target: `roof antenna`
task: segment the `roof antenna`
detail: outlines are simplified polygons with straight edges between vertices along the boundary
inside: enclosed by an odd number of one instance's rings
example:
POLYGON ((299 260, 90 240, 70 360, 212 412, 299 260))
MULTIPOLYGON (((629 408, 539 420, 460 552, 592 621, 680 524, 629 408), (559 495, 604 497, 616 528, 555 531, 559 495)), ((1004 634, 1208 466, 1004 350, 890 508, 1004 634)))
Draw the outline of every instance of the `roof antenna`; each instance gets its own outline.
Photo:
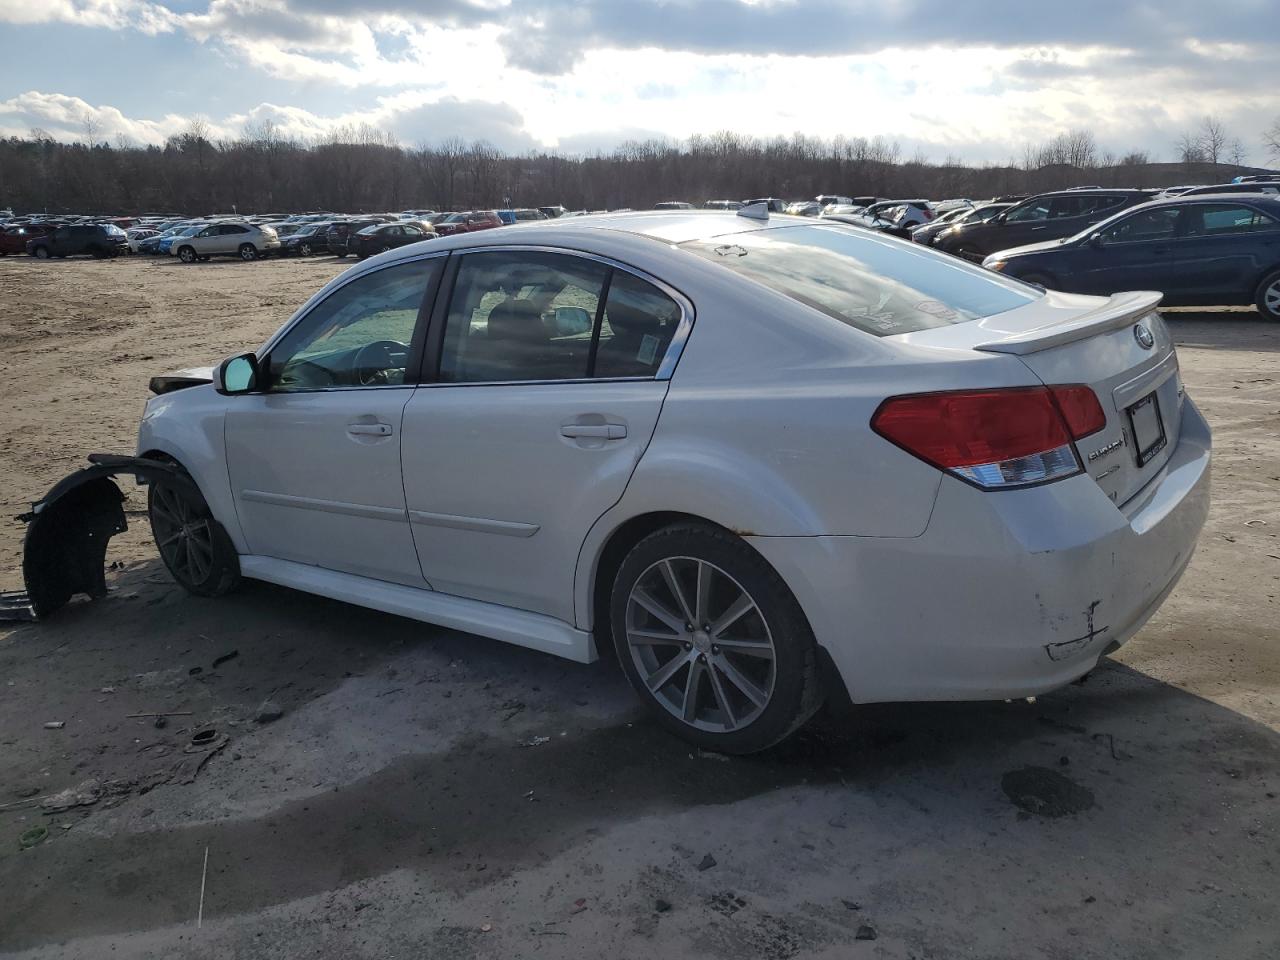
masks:
POLYGON ((748 218, 766 221, 769 219, 769 210, 767 202, 762 201, 742 206, 736 211, 737 215, 748 218))

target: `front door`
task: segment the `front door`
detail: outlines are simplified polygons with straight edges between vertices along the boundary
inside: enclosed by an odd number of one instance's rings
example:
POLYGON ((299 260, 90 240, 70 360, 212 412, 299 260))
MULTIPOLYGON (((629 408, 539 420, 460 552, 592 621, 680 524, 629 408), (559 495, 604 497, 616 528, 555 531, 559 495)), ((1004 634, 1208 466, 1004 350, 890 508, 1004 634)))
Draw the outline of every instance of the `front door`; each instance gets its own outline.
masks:
POLYGON ((436 256, 392 265, 351 280, 320 301, 271 347, 263 362, 268 379, 264 392, 232 398, 227 408, 225 434, 229 475, 242 529, 252 553, 410 585, 424 586, 408 522, 401 473, 401 433, 404 409, 414 391, 415 333, 429 308, 444 258, 436 256))
POLYGON ((405 411, 403 447, 406 501, 423 573, 436 590, 573 620, 573 580, 578 553, 593 523, 620 498, 653 433, 668 384, 664 359, 687 310, 655 283, 596 260, 567 254, 511 250, 470 253, 462 256, 447 313, 439 310, 440 363, 435 382, 421 386, 405 411))
POLYGON ((1076 292, 1103 295, 1138 289, 1165 291, 1176 281, 1174 242, 1183 209, 1174 205, 1136 211, 1099 231, 1100 243, 1080 242, 1074 254, 1075 266, 1071 289, 1076 292))

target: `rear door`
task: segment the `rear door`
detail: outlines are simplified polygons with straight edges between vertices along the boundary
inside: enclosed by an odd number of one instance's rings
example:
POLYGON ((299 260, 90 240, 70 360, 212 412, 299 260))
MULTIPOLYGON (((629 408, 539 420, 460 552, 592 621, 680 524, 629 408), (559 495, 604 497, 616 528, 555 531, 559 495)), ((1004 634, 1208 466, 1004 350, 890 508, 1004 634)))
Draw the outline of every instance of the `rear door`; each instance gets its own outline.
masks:
POLYGON ((678 347, 693 315, 682 297, 657 282, 596 258, 541 250, 507 248, 454 255, 456 278, 447 308, 442 299, 433 322, 428 354, 440 357, 434 382, 421 385, 404 413, 404 492, 423 574, 436 590, 573 620, 573 579, 578 552, 592 524, 620 498, 655 428, 678 347))
POLYGON ((1220 202, 1204 203, 1188 204, 1179 238, 1174 244, 1174 284, 1169 287, 1171 301, 1190 304, 1225 304, 1249 302, 1270 250, 1272 263, 1280 254, 1275 242, 1280 233, 1280 224, 1269 215, 1245 203, 1220 202))

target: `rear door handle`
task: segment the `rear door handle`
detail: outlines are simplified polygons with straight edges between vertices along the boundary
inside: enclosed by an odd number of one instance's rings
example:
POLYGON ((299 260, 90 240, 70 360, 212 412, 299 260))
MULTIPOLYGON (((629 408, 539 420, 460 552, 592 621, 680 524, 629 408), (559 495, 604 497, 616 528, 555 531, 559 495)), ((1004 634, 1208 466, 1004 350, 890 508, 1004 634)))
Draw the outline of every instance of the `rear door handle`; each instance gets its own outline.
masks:
POLYGON ((567 438, 589 438, 611 440, 627 438, 627 427, 622 424, 569 424, 561 427, 561 435, 567 438))
POLYGON ((393 433, 393 429, 391 425, 386 423, 352 423, 347 426, 347 434, 354 435, 381 436, 389 436, 393 433))

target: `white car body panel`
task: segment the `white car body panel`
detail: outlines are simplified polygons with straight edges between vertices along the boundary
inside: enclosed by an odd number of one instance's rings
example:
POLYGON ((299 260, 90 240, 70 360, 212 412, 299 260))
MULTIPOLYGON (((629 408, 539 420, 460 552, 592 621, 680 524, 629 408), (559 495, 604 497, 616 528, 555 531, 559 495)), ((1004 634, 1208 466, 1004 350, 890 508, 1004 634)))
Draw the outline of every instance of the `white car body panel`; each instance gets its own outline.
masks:
POLYGON ((668 385, 667 381, 619 382, 582 382, 487 385, 441 384, 419 388, 407 407, 404 420, 404 489, 423 574, 436 590, 555 616, 572 623, 574 562, 591 524, 620 498, 653 433, 668 385), (614 427, 615 438, 563 436, 576 425, 614 427))
MULTIPOLYGON (((589 216, 443 238, 373 257, 331 281, 262 350, 337 286, 387 264, 460 250, 532 245, 584 252, 659 278, 691 303, 696 320, 670 380, 424 386, 226 398, 204 385, 153 398, 140 429, 139 452, 164 452, 187 467, 237 548, 246 575, 587 661, 593 658, 595 575, 609 538, 629 521, 655 513, 689 514, 738 533, 772 564, 795 595, 855 701, 1026 696, 1072 681, 1136 630, 1174 585, 1192 552, 1207 507, 1210 455, 1208 426, 1181 393, 1167 330, 1150 314, 1156 348, 1139 355, 1128 318, 1108 329, 1062 330, 1106 302, 1053 292, 1003 314, 899 336, 869 336, 675 246, 685 240, 767 228, 770 224, 729 214, 694 212, 589 216), (1030 489, 984 492, 930 466, 871 432, 871 415, 886 396, 957 389, 1037 386, 1041 383, 1097 383, 1109 426, 1079 449, 1107 440, 1134 392, 1158 388, 1171 442, 1161 458, 1108 483, 1100 468, 1030 489), (628 435, 585 447, 558 432, 566 424, 606 425, 616 421, 628 435), (345 425, 366 415, 393 428, 390 442, 369 444, 344 436, 345 425)), ((944 269, 961 269, 954 260, 917 245, 910 250, 944 269)), ((907 241, 859 232, 867 243, 906 245, 907 241)), ((772 224, 814 225, 812 220, 774 216, 772 224)))

